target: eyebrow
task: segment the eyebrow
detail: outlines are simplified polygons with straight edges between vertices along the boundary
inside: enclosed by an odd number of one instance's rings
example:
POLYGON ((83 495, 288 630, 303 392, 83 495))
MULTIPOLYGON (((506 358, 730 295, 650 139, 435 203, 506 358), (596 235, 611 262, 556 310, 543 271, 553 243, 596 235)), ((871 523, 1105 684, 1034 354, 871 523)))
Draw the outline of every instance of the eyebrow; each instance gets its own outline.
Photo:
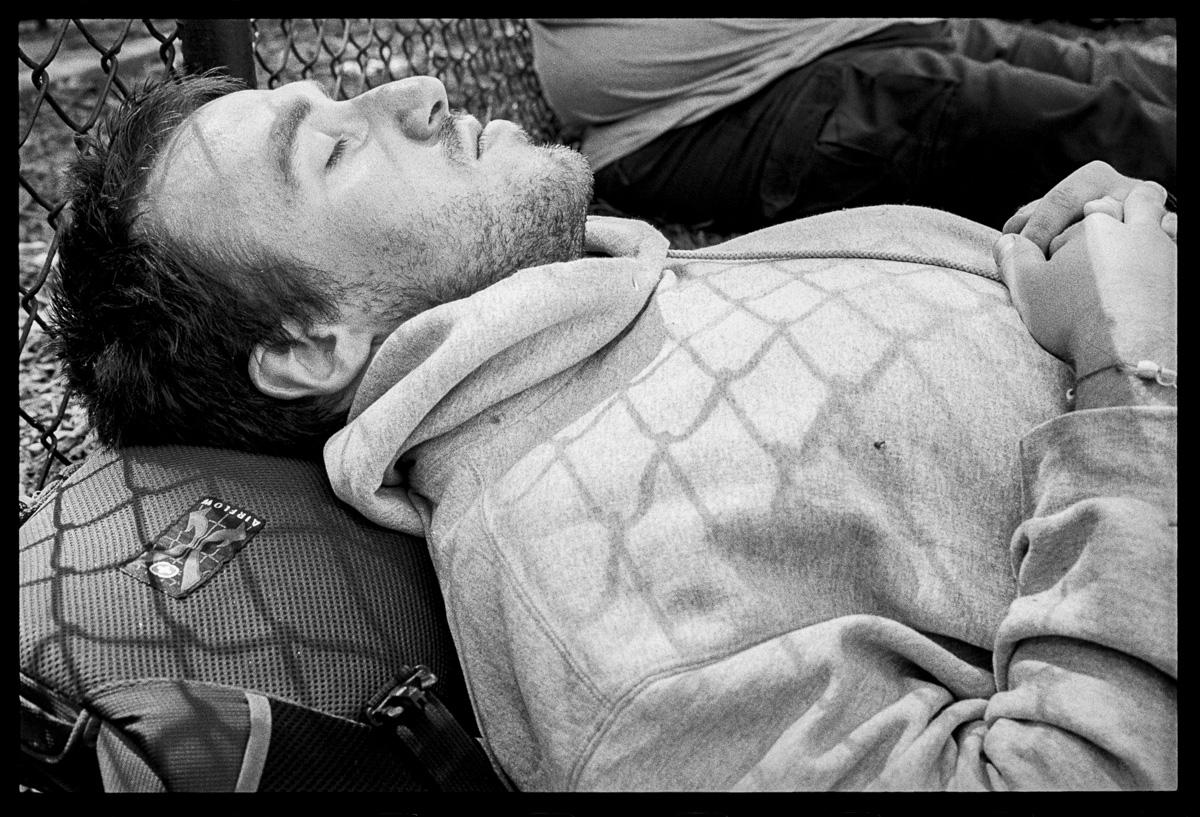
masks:
POLYGON ((296 148, 296 139, 299 128, 312 110, 312 103, 307 97, 297 97, 276 117, 271 126, 268 136, 268 150, 281 180, 287 186, 294 189, 297 185, 294 170, 294 156, 296 148))

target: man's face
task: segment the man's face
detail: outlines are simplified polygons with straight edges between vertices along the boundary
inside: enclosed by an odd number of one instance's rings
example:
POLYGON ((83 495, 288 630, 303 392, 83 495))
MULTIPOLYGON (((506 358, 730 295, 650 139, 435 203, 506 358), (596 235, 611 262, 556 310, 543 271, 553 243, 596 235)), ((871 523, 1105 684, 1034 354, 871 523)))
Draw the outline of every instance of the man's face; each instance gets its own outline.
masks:
POLYGON ((443 84, 430 77, 415 77, 387 84, 347 101, 332 101, 315 82, 293 83, 270 91, 248 90, 226 95, 203 106, 175 132, 151 175, 148 190, 149 216, 182 242, 216 251, 262 248, 272 255, 331 272, 344 295, 344 310, 384 329, 420 310, 476 291, 522 267, 572 258, 581 254, 584 219, 591 190, 591 174, 581 155, 562 147, 535 147, 515 124, 497 119, 483 129, 474 117, 449 113, 443 84))

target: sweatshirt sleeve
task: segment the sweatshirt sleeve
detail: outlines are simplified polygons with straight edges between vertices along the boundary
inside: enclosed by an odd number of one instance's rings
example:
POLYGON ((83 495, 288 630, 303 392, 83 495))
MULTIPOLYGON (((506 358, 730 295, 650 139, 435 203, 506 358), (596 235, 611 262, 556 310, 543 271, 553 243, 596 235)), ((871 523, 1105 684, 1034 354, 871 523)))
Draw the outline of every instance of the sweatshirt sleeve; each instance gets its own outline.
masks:
POLYGON ((734 787, 741 790, 816 788, 814 770, 834 756, 821 745, 837 744, 839 769, 819 785, 882 790, 1169 790, 1177 786, 1176 408, 1127 407, 1079 411, 1055 418, 1027 434, 1020 446, 1024 514, 1010 544, 1018 594, 998 626, 992 655, 994 671, 973 684, 945 673, 946 661, 930 655, 925 638, 897 622, 876 622, 870 633, 841 626, 839 644, 857 644, 857 650, 838 649, 836 662, 821 670, 810 646, 799 652, 807 663, 806 684, 833 677, 825 688, 858 685, 825 709, 840 716, 819 732, 805 728, 808 712, 785 730, 734 787), (854 662, 856 654, 870 647, 903 661, 854 662), (921 666, 935 677, 922 681, 911 670, 921 666))
POLYGON ((997 788, 1054 789, 1171 789, 1177 784, 1177 521, 1176 408, 1123 407, 1080 411, 1058 417, 1033 430, 1022 442, 1024 519, 1011 541, 1019 594, 998 629, 994 655, 997 691, 989 700, 982 722, 970 725, 976 741, 960 741, 960 746, 976 745, 989 784, 997 788))

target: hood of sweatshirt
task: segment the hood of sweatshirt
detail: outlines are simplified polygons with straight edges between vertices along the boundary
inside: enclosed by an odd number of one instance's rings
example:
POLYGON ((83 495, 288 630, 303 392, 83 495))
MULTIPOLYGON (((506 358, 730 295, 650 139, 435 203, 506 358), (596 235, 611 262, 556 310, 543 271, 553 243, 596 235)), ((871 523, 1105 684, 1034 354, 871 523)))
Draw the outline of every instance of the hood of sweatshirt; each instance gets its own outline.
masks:
POLYGON ((356 391, 347 425, 328 440, 323 450, 326 469, 335 493, 371 520, 388 527, 421 536, 424 527, 395 463, 418 444, 453 430, 492 405, 546 380, 593 354, 619 335, 640 313, 664 274, 668 241, 644 221, 593 216, 587 220, 585 249, 589 257, 523 269, 475 294, 423 312, 397 328, 378 349, 356 391))

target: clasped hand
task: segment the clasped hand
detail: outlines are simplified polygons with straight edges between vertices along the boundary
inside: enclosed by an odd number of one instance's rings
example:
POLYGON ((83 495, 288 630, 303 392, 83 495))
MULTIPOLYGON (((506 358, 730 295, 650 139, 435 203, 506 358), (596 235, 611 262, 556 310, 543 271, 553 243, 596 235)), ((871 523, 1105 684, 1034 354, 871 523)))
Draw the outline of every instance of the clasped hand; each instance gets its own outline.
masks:
POLYGON ((1034 339, 1050 353, 1074 365, 1077 379, 1115 364, 1152 360, 1172 369, 1176 368, 1177 262, 1177 215, 1165 209, 1166 192, 1160 185, 1126 178, 1104 163, 1093 162, 1068 177, 1045 196, 1023 208, 1006 223, 994 249, 997 265, 1015 306, 1034 339))

